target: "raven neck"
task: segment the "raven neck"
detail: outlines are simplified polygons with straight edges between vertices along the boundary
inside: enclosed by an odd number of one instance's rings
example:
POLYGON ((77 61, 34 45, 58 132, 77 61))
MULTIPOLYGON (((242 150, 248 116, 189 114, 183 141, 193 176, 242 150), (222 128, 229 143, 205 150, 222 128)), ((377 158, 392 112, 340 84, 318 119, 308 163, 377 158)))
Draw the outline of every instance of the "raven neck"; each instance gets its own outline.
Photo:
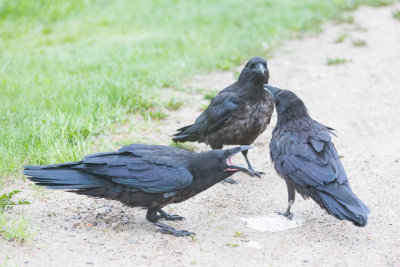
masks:
POLYGON ((294 122, 298 120, 306 120, 304 121, 312 120, 312 118, 310 117, 306 108, 300 108, 294 107, 286 110, 282 113, 278 113, 278 118, 277 127, 283 126, 287 124, 287 123, 294 122))
POLYGON ((201 153, 196 155, 192 160, 191 164, 192 168, 190 170, 193 176, 193 180, 192 185, 199 190, 202 191, 227 178, 236 172, 234 172, 221 170, 221 171, 214 170, 205 164, 208 160, 206 155, 203 154, 205 153, 201 153))
POLYGON ((240 88, 238 92, 240 96, 247 98, 253 99, 257 99, 264 98, 267 94, 264 88, 263 89, 263 84, 268 82, 268 79, 265 83, 264 79, 260 78, 256 79, 250 79, 242 78, 244 79, 239 79, 237 82, 238 88, 240 88))

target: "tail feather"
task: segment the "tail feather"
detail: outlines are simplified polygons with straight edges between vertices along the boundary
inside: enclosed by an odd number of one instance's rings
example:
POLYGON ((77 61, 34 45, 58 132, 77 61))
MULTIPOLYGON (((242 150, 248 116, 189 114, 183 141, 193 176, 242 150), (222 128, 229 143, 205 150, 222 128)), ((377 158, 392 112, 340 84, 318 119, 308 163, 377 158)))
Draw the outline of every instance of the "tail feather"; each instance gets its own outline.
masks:
POLYGON ((113 183, 100 175, 90 173, 73 168, 78 166, 83 162, 73 162, 67 163, 54 165, 36 166, 24 166, 24 174, 32 181, 41 186, 45 186, 52 189, 79 189, 100 187, 113 186, 113 183))
POLYGON ((348 183, 344 184, 333 183, 324 187, 324 191, 316 190, 311 192, 310 196, 323 208, 330 214, 337 218, 337 219, 350 221, 357 226, 364 227, 367 223, 367 215, 370 211, 368 207, 353 193, 348 183))
POLYGON ((185 142, 187 141, 192 142, 196 141, 201 142, 199 133, 199 129, 198 125, 194 124, 177 129, 178 133, 174 134, 174 138, 171 139, 175 142, 185 142))

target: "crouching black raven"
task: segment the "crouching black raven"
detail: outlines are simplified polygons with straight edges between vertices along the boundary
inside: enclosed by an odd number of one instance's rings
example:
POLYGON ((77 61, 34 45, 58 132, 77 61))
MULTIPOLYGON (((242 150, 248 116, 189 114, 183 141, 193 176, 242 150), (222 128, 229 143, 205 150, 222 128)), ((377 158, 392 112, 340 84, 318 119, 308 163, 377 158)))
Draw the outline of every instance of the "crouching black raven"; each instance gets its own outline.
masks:
POLYGON ((157 221, 161 218, 168 220, 180 220, 184 217, 168 214, 161 209, 169 203, 178 203, 196 195, 235 173, 239 171, 249 172, 247 168, 232 164, 231 158, 237 153, 248 150, 250 146, 243 146, 225 150, 216 150, 200 153, 195 153, 171 147, 154 145, 134 144, 124 147, 114 152, 99 153, 86 156, 82 161, 43 166, 24 166, 24 174, 31 180, 39 185, 54 189, 67 189, 79 194, 116 200, 133 207, 140 206, 148 209, 146 219, 159 227, 158 231, 179 236, 184 236, 193 234, 185 230, 178 230, 157 221))
POLYGON ((273 131, 270 147, 270 154, 276 170, 285 180, 287 185, 289 205, 285 213, 279 213, 289 218, 293 216, 290 210, 295 198, 295 190, 305 198, 311 197, 319 206, 338 219, 351 221, 357 226, 366 226, 367 220, 368 208, 352 191, 346 174, 336 150, 331 140, 332 129, 319 123, 311 118, 303 102, 292 91, 284 90, 265 84, 265 88, 270 94, 275 104, 278 117, 278 121, 273 131))
MULTIPOLYGON (((173 139, 176 142, 182 142, 191 141, 204 142, 208 145, 211 145, 212 149, 220 149, 225 145, 250 145, 266 128, 270 121, 270 118, 273 112, 273 104, 268 94, 263 88, 263 84, 268 83, 269 75, 269 71, 267 67, 267 63, 263 58, 257 57, 253 57, 246 65, 242 71, 237 81, 223 90, 216 96, 212 99, 210 104, 207 108, 196 120, 194 124, 180 128, 173 139)), ((247 150, 242 152, 245 158, 249 169, 259 178, 261 173, 254 171, 247 157, 247 150)), ((229 178, 230 183, 235 181, 229 178)))

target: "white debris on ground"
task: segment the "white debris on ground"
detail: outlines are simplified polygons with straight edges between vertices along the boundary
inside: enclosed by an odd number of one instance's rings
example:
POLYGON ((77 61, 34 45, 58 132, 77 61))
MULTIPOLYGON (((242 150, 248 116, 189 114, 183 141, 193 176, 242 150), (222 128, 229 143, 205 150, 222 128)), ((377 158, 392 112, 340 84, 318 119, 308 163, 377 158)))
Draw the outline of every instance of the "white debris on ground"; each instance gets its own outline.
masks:
POLYGON ((262 245, 257 242, 253 241, 250 241, 245 245, 250 248, 261 249, 262 247, 262 245))
POLYGON ((250 218, 240 218, 240 220, 244 222, 248 227, 258 231, 265 232, 276 232, 285 231, 292 228, 300 227, 303 221, 300 219, 294 219, 290 220, 283 216, 276 213, 272 213, 266 216, 250 218))

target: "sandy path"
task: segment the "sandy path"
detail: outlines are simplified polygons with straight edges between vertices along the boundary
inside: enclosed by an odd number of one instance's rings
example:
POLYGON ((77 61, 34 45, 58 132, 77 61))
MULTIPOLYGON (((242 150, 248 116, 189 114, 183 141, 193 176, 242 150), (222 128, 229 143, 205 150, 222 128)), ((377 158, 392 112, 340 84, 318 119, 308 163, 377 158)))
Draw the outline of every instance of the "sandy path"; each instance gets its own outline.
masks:
MULTIPOLYGON (((293 210, 296 218, 291 222, 275 216, 274 211, 285 209, 287 198, 285 184, 276 174, 270 162, 268 147, 272 126, 254 143, 255 149, 248 154, 256 166, 267 173, 262 179, 252 178, 242 174, 234 176, 240 184, 230 185, 219 184, 183 204, 171 205, 172 212, 187 217, 186 221, 171 223, 175 227, 196 232, 196 238, 177 238, 153 232, 155 228, 145 220, 145 210, 124 207, 117 202, 91 199, 67 193, 33 189, 25 184, 23 195, 34 204, 16 208, 13 212, 25 212, 37 225, 38 231, 33 244, 23 246, 0 239, 0 264, 7 254, 8 263, 24 266, 83 266, 196 265, 228 266, 293 265, 374 265, 400 266, 400 209, 398 202, 400 191, 399 166, 400 154, 400 74, 400 22, 393 19, 391 10, 400 9, 399 5, 376 9, 363 7, 354 13, 356 24, 329 25, 319 37, 290 41, 279 50, 269 62, 272 85, 293 89, 305 102, 312 116, 321 122, 337 129, 340 138, 334 139, 354 191, 372 209, 367 227, 359 229, 348 222, 339 221, 326 214, 312 201, 305 201, 298 197, 293 210), (326 66, 327 57, 337 57, 349 59, 344 65, 326 66), (333 43, 334 39, 345 31, 350 37, 342 43, 333 43), (365 40, 367 45, 363 47, 352 46, 351 38, 365 40), (235 238, 236 231, 242 234, 235 238)), ((151 129, 148 133, 168 143, 168 137, 178 127, 192 122, 199 111, 200 102, 198 95, 191 104, 172 114, 163 124, 163 130, 151 129)), ((221 89, 233 81, 233 73, 224 72, 200 76, 187 84, 196 87, 221 89)), ((13 187, 20 188, 22 182, 17 182, 13 187)), ((207 149, 202 145, 197 145, 199 150, 207 149)), ((275 114, 271 124, 276 124, 275 114)))

